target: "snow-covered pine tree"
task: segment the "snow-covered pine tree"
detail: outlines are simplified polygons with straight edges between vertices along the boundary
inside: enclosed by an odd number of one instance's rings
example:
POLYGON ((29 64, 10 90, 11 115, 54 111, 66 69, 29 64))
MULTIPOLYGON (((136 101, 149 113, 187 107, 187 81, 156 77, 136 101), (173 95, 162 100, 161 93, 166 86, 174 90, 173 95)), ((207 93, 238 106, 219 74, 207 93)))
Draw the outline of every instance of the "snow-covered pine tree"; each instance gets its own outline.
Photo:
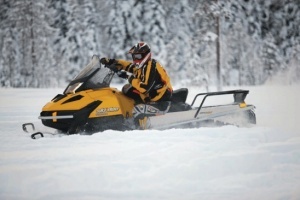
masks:
POLYGON ((223 54, 222 59, 223 81, 224 85, 249 85, 261 83, 263 71, 263 66, 260 51, 261 53, 261 38, 259 37, 260 27, 254 28, 257 26, 253 24, 257 23, 252 16, 248 20, 249 13, 254 12, 250 9, 256 8, 255 4, 247 2, 235 2, 227 2, 224 6, 224 12, 228 14, 222 18, 222 52, 223 54))
POLYGON ((281 57, 279 53, 279 49, 277 47, 274 42, 276 41, 274 39, 271 34, 265 41, 265 44, 263 50, 264 68, 265 76, 265 80, 269 79, 268 78, 268 77, 273 76, 279 71, 283 64, 283 62, 281 62, 281 57))
POLYGON ((111 1, 111 11, 109 15, 111 20, 111 26, 106 26, 106 33, 108 36, 109 41, 106 45, 109 50, 111 57, 124 58, 126 55, 126 51, 130 49, 133 45, 140 41, 146 41, 150 46, 154 55, 160 60, 164 54, 162 52, 165 46, 164 41, 164 36, 166 33, 164 11, 160 1, 158 0, 143 1, 129 0, 126 1, 111 1))
POLYGON ((276 67, 272 71, 282 73, 289 72, 288 67, 298 65, 298 49, 300 38, 299 28, 300 12, 300 1, 280 0, 217 1, 193 0, 178 2, 171 2, 167 0, 116 0, 110 1, 102 0, 82 1, 60 0, 43 0, 39 1, 27 0, 22 1, 12 0, 1 0, 0 8, 0 85, 16 87, 44 87, 60 85, 59 81, 70 80, 88 62, 93 53, 109 57, 126 58, 126 51, 138 41, 143 40, 149 43, 153 51, 153 57, 158 59, 167 69, 171 76, 173 84, 184 79, 190 80, 195 77, 198 81, 204 78, 212 85, 216 82, 216 46, 214 41, 216 30, 212 13, 221 11, 226 14, 220 18, 222 71, 224 84, 262 84, 271 75, 270 70, 264 70, 265 64, 269 67, 273 56, 266 56, 266 49, 276 55, 276 67))
POLYGON ((3 32, 5 36, 2 48, 3 52, 3 60, 4 68, 9 69, 9 86, 16 87, 42 87, 49 86, 50 82, 47 73, 51 73, 51 66, 53 63, 51 52, 51 47, 47 40, 51 34, 47 21, 45 5, 47 5, 45 0, 36 2, 31 0, 21 1, 12 0, 4 4, 10 7, 3 25, 3 32), (12 55, 8 55, 11 51, 12 55))
POLYGON ((105 5, 105 12, 108 12, 105 18, 105 22, 103 28, 103 38, 102 48, 105 56, 113 58, 124 58, 126 56, 126 52, 127 48, 131 45, 132 39, 131 32, 137 30, 131 30, 128 24, 131 20, 131 8, 134 2, 133 0, 125 1, 127 2, 121 1, 114 0, 116 1, 109 1, 109 3, 105 5))
POLYGON ((9 18, 11 17, 10 12, 9 12, 11 8, 12 10, 13 2, 9 1, 2 1, 0 8, 0 39, 1 37, 0 44, 0 86, 3 87, 18 86, 21 84, 18 82, 14 82, 16 81, 15 77, 18 71, 18 67, 19 67, 18 63, 17 63, 19 59, 17 58, 18 48, 17 49, 18 44, 16 42, 16 33, 15 28, 14 21, 9 18))
POLYGON ((68 40, 67 35, 70 28, 69 17, 67 16, 69 16, 71 12, 70 7, 66 0, 51 0, 49 3, 49 13, 50 17, 49 18, 51 19, 50 24, 54 31, 54 33, 53 37, 51 41, 52 45, 52 50, 56 52, 54 55, 55 63, 53 67, 55 68, 55 74, 52 75, 57 78, 58 82, 58 85, 65 85, 65 78, 67 73, 68 75, 68 70, 70 67, 69 60, 65 53, 67 53, 66 52, 68 48, 68 40))
POLYGON ((200 86, 203 85, 203 81, 207 76, 207 74, 200 58, 200 53, 199 38, 196 33, 201 29, 194 24, 197 23, 197 19, 199 19, 194 16, 196 11, 192 9, 193 7, 186 1, 179 1, 175 3, 173 2, 165 1, 163 3, 166 15, 166 29, 169 30, 165 38, 166 44, 166 57, 165 61, 170 75, 174 79, 173 84, 191 84, 200 86), (179 82, 174 80, 181 80, 179 82))

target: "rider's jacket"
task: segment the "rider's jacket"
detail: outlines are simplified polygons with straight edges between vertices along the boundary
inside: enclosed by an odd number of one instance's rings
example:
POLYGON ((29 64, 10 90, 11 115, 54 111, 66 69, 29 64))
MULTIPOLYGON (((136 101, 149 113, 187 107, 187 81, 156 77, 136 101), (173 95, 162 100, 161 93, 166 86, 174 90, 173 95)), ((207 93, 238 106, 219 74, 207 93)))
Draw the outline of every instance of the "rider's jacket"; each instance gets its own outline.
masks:
POLYGON ((150 98, 150 101, 159 101, 165 93, 167 90, 172 93, 173 90, 170 81, 170 79, 164 68, 161 65, 161 64, 154 59, 151 59, 141 67, 137 68, 133 63, 125 60, 117 60, 118 64, 120 65, 122 69, 133 74, 133 77, 128 79, 131 85, 142 94, 150 98))

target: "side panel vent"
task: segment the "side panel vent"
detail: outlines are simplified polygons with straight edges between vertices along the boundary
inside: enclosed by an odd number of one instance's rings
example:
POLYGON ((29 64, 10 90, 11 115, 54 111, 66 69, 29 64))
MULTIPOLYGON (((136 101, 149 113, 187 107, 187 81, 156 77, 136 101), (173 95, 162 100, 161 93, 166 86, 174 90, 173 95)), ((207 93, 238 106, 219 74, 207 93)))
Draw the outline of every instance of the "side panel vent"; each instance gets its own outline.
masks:
POLYGON ((77 95, 63 102, 62 104, 64 104, 76 101, 81 99, 82 98, 84 97, 81 95, 77 95))

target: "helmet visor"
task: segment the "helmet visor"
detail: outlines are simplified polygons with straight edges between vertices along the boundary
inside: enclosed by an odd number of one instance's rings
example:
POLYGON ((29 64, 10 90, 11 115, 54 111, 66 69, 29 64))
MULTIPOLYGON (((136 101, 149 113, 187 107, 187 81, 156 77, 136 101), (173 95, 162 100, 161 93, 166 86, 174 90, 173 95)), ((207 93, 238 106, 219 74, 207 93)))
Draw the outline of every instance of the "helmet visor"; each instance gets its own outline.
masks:
POLYGON ((141 54, 132 54, 133 61, 134 60, 139 60, 143 58, 143 55, 141 54))

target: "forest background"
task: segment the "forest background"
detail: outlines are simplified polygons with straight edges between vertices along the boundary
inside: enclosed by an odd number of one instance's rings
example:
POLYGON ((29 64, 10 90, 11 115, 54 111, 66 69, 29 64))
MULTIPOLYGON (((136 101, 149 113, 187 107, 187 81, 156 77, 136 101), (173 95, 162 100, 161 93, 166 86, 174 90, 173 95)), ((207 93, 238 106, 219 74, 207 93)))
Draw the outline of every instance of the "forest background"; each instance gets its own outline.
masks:
POLYGON ((139 41, 146 41, 151 47, 154 58, 164 65, 171 78, 173 84, 190 85, 213 85, 220 84, 224 86, 255 85, 260 85, 268 83, 289 84, 299 83, 300 67, 300 0, 185 0, 179 1, 169 0, 39 0, 0 0, 0 87, 64 87, 90 60, 93 54, 114 58, 131 59, 127 54, 128 50, 139 41))

